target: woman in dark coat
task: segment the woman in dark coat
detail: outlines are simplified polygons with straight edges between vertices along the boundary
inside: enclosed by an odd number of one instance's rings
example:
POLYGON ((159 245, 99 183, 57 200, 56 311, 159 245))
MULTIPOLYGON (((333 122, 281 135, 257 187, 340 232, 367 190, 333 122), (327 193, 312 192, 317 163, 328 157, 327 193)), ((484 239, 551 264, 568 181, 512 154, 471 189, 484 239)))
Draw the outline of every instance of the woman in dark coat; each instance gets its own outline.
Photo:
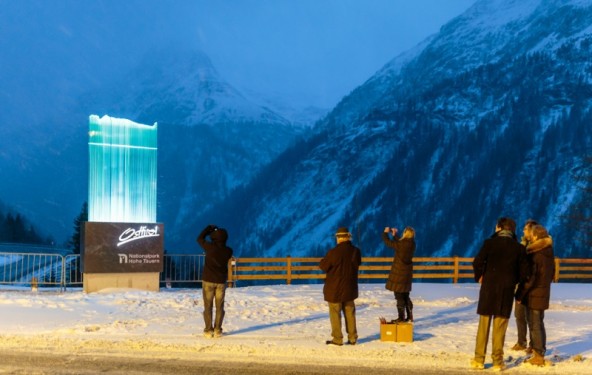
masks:
POLYGON ((525 361, 534 365, 541 366, 545 366, 544 357, 546 350, 546 332, 544 324, 544 310, 548 310, 551 290, 551 284, 554 278, 555 268, 553 246, 553 242, 551 238, 544 227, 540 225, 537 225, 532 228, 532 237, 533 241, 529 243, 526 250, 530 265, 530 275, 524 286, 521 294, 517 296, 517 300, 521 303, 527 306, 528 315, 527 322, 531 333, 533 352, 533 356, 525 361))
POLYGON ((397 302, 398 318, 394 321, 399 322, 409 321, 413 323, 413 304, 409 296, 412 288, 413 266, 413 257, 416 246, 415 241, 415 232, 413 228, 407 227, 404 229, 402 238, 397 237, 397 229, 386 227, 382 234, 382 238, 385 245, 395 250, 395 252, 389 276, 385 286, 388 290, 393 291, 397 302), (393 239, 388 236, 392 231, 393 239), (407 317, 404 316, 407 312, 407 317))

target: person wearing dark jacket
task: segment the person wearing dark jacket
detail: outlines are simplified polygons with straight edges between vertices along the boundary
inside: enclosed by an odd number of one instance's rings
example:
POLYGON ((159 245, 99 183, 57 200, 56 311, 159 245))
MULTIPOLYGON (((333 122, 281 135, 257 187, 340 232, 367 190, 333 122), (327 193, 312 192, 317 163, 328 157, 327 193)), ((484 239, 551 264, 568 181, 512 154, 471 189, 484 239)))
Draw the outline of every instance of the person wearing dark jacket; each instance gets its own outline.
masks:
POLYGON ((555 268, 553 246, 553 242, 546 229, 540 225, 535 225, 532 229, 532 242, 529 243, 526 250, 530 265, 530 274, 520 295, 516 299, 527 307, 528 316, 527 320, 532 340, 533 356, 525 361, 533 365, 540 366, 545 366, 544 356, 546 351, 546 332, 544 324, 544 311, 548 309, 549 305, 551 289, 551 284, 554 278, 555 268))
POLYGON ((516 286, 526 275, 528 267, 524 248, 515 238, 516 223, 510 218, 502 217, 497 221, 495 234, 484 242, 479 252, 473 261, 473 268, 476 281, 481 283, 477 311, 479 319, 474 358, 471 362, 471 367, 483 370, 489 336, 490 328, 493 321, 492 344, 493 370, 503 370, 505 366, 503 358, 503 349, 506 332, 513 305, 516 286))
POLYGON ((325 257, 320 262, 319 267, 326 273, 326 277, 323 290, 324 300, 328 302, 331 327, 332 340, 326 341, 326 344, 339 346, 343 345, 343 338, 341 322, 341 315, 343 311, 345 320, 346 332, 348 336, 348 344, 355 345, 358 337, 357 332, 354 301, 358 296, 358 272, 361 261, 361 251, 351 243, 351 236, 347 228, 341 227, 336 231, 336 238, 337 246, 329 250, 325 257))
POLYGON ((228 272, 228 263, 233 254, 233 250, 226 245, 228 237, 227 231, 214 225, 208 225, 198 236, 197 241, 203 249, 205 253, 205 260, 202 281, 202 286, 204 305, 204 310, 203 314, 205 323, 204 336, 208 338, 222 336, 222 325, 225 313, 224 308, 225 291, 228 272), (212 324, 213 305, 215 299, 216 311, 214 324, 212 324), (211 241, 207 240, 208 235, 211 241))
POLYGON ((415 241, 415 232, 413 228, 407 227, 404 229, 402 238, 397 237, 397 229, 386 227, 382 235, 382 239, 386 246, 392 248, 395 252, 391 268, 385 288, 393 292, 397 303, 398 318, 394 321, 399 322, 409 321, 413 323, 413 304, 410 298, 410 293, 412 288, 413 266, 413 257, 416 246, 415 241), (393 239, 389 238, 389 233, 392 233, 393 239))
MULTIPOLYGON (((514 314, 517 330, 517 343, 512 348, 512 350, 520 351, 524 351, 527 353, 532 353, 532 338, 531 334, 528 334, 528 328, 527 319, 528 311, 527 307, 516 298, 514 306, 514 314)), ((526 247, 532 242, 532 228, 539 223, 534 220, 530 219, 526 221, 526 222, 523 228, 523 235, 521 239, 521 244, 526 247)), ((517 286, 516 297, 523 291, 525 279, 517 286)))

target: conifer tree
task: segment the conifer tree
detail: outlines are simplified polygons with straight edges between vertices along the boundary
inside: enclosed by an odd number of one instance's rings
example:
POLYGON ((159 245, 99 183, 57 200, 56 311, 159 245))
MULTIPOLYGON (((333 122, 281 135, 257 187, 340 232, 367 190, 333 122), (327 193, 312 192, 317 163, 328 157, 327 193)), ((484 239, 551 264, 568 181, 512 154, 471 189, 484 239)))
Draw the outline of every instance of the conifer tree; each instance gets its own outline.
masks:
POLYGON ((74 232, 68 243, 68 247, 72 250, 74 254, 80 254, 81 250, 81 238, 82 226, 84 222, 88 221, 88 209, 87 202, 84 202, 80 214, 74 219, 74 232))

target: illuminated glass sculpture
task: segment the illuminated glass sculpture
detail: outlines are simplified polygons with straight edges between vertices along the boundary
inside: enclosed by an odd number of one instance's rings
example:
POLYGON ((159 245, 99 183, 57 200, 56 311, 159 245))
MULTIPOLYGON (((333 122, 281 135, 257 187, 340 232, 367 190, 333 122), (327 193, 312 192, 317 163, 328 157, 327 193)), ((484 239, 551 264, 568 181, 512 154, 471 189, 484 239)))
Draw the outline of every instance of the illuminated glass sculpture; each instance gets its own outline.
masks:
POLYGON ((114 118, 107 116, 99 117, 93 114, 89 118, 89 198, 88 209, 89 221, 94 222, 156 223, 157 192, 157 123, 150 125, 139 124, 126 119, 114 118))

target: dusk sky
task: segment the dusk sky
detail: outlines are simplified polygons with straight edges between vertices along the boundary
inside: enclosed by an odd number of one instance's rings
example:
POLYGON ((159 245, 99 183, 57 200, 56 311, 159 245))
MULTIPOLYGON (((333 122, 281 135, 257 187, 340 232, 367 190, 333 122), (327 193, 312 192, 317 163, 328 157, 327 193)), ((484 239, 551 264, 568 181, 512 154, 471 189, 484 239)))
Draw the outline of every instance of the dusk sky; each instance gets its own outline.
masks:
POLYGON ((18 1, 0 0, 0 58, 0 78, 9 79, 28 95, 43 86, 43 81, 59 80, 61 74, 69 81, 84 86, 89 75, 100 81, 114 74, 124 74, 137 63, 138 58, 163 45, 199 48, 209 55, 222 77, 243 91, 253 91, 269 96, 280 96, 299 105, 315 105, 330 108, 342 97, 361 84, 390 60, 439 30, 441 26, 471 6, 476 0, 153 0, 24 0, 18 1), (83 79, 71 78, 78 73, 83 79))
POLYGON ((249 0, 240 1, 202 2, 203 6, 194 5, 194 22, 188 21, 187 35, 196 35, 203 50, 209 55, 220 72, 232 83, 267 93, 280 92, 291 96, 309 98, 318 105, 332 106, 342 97, 361 84, 385 64, 400 53, 411 48, 430 35, 438 31, 442 25, 468 8, 476 0, 372 0, 368 1, 352 0, 309 0, 299 1, 249 0))

